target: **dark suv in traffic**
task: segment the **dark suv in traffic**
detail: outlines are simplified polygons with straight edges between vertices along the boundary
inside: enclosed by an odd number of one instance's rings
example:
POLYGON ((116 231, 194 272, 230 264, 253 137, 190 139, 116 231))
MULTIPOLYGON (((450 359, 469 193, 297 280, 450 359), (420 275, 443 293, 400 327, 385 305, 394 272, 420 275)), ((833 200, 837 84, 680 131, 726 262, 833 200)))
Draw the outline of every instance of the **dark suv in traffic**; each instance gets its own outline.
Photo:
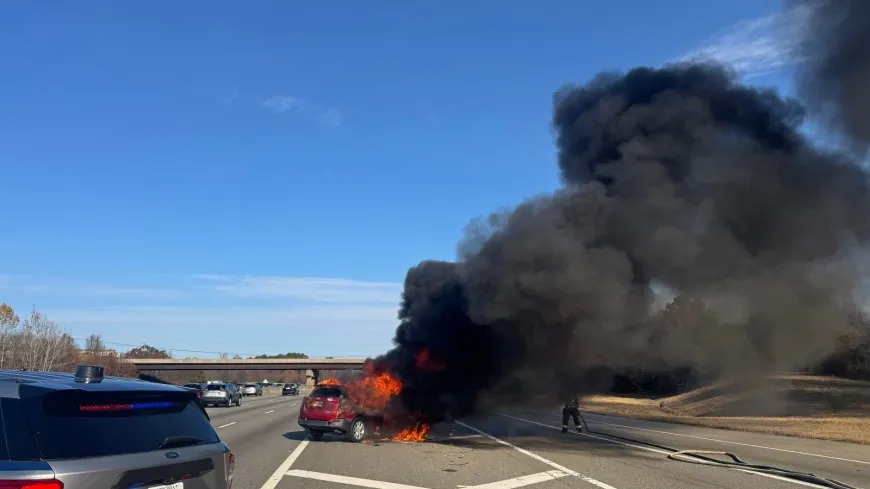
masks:
POLYGON ((282 388, 282 396, 290 395, 294 396, 299 394, 299 389, 297 385, 295 384, 285 384, 282 388))
POLYGON ((189 383, 182 386, 182 387, 190 389, 197 393, 197 397, 202 401, 203 394, 207 383, 189 383))
POLYGON ((231 489, 234 470, 234 457, 229 448, 218 436, 195 393, 189 389, 137 380, 102 376, 102 367, 80 366, 75 374, 65 373, 0 370, 0 441, 0 484, 1 488, 80 489, 144 487, 166 489, 194 488, 213 489, 231 489))

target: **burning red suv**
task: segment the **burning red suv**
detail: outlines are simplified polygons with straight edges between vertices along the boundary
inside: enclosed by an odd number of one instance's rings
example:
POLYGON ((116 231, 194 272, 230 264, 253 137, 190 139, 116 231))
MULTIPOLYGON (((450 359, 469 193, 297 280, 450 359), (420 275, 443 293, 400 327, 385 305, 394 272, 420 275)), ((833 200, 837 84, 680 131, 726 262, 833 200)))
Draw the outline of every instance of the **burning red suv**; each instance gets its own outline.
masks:
POLYGON ((324 433, 338 433, 346 436, 349 441, 354 442, 362 441, 369 434, 369 430, 383 422, 382 414, 361 411, 358 406, 353 405, 345 387, 337 384, 320 384, 303 400, 300 410, 298 424, 305 429, 311 438, 316 441, 321 439, 324 433))

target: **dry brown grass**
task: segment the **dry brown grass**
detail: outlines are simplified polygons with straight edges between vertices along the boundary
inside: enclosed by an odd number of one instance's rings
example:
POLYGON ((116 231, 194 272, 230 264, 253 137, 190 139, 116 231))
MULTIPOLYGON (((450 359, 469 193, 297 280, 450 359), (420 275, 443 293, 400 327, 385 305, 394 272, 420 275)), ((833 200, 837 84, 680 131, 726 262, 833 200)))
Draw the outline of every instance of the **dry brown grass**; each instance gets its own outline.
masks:
POLYGON ((719 383, 676 396, 658 399, 604 395, 591 395, 583 398, 584 411, 658 421, 716 428, 866 444, 870 444, 870 383, 850 380, 798 375, 784 375, 751 384, 719 383))

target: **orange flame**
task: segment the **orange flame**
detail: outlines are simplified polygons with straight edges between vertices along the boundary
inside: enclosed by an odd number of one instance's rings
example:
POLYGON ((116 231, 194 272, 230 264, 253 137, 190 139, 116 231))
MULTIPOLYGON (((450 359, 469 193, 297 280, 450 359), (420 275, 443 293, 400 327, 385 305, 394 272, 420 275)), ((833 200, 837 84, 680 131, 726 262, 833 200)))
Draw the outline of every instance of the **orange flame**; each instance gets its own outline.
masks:
POLYGON ((415 357, 415 365, 418 370, 434 372, 440 371, 446 368, 445 364, 437 360, 432 358, 429 348, 424 346, 418 352, 415 357))
MULTIPOLYGON (((393 398, 400 394, 404 386, 401 380, 391 372, 388 366, 382 363, 371 361, 365 364, 364 369, 365 373, 363 377, 343 384, 353 404, 363 410, 381 413, 388 411, 388 405, 393 398)), ((428 424, 419 422, 412 427, 404 429, 391 439, 397 441, 424 441, 431 428, 428 424)), ((428 349, 424 348, 418 355, 417 362, 418 367, 430 370, 438 370, 443 369, 444 365, 430 357, 428 349)), ((332 378, 322 381, 317 385, 343 385, 336 379, 332 378)), ((377 428, 375 433, 378 437, 380 432, 377 428)))
POLYGON ((379 373, 370 375, 348 384, 347 388, 351 397, 356 404, 367 410, 378 411, 382 411, 393 397, 397 395, 401 392, 403 385, 399 379, 389 372, 381 372, 379 373))
POLYGON ((396 441, 411 441, 420 442, 425 440, 431 428, 427 423, 418 423, 414 428, 406 428, 392 438, 396 441))

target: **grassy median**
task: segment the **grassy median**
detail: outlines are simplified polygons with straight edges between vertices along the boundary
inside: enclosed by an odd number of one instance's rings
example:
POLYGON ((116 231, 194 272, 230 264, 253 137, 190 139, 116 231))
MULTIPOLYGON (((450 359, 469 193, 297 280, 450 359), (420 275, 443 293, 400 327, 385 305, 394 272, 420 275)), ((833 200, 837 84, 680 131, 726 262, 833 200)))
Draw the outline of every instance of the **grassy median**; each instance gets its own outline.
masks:
POLYGON ((870 382, 811 376, 790 375, 771 378, 752 384, 720 383, 668 398, 648 398, 633 396, 595 395, 585 396, 582 401, 584 411, 649 420, 725 429, 866 444, 870 444, 870 382))

